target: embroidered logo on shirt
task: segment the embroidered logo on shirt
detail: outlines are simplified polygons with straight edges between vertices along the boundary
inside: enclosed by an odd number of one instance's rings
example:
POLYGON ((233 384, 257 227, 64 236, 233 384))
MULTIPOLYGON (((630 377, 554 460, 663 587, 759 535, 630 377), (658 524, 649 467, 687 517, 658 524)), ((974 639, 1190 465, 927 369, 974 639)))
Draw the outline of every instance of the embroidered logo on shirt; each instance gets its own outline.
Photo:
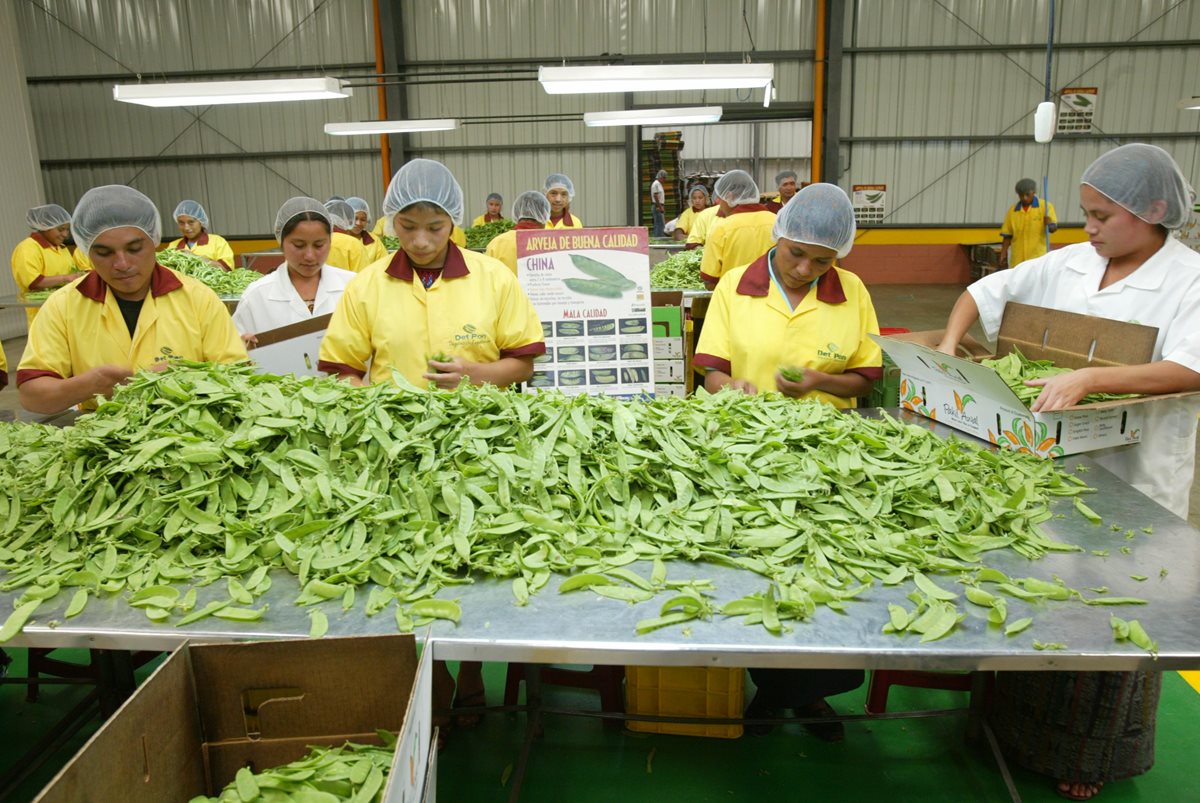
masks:
POLYGON ((453 337, 456 343, 476 343, 489 341, 489 337, 485 334, 481 334, 473 324, 467 323, 462 326, 463 334, 457 334, 453 337))
POLYGON ((818 348, 817 355, 824 359, 843 362, 848 361, 848 356, 840 352, 838 344, 829 341, 824 349, 818 348))

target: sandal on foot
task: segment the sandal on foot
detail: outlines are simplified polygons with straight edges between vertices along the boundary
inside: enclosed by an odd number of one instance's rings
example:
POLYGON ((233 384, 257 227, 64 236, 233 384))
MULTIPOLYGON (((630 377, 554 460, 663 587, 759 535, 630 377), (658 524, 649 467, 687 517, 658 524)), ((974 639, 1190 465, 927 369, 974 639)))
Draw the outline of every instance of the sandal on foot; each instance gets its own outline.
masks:
MULTIPOLYGON (((453 709, 465 709, 482 708, 487 705, 486 694, 485 690, 482 689, 464 696, 456 696, 452 704, 453 709)), ((475 711, 469 711, 460 713, 456 712, 453 717, 455 726, 465 730, 473 728, 479 725, 483 717, 483 712, 475 711)))
POLYGON ((1076 801, 1088 801, 1098 796, 1103 787, 1104 783, 1076 782, 1061 781, 1056 783, 1054 788, 1058 795, 1066 799, 1076 801))
MULTIPOLYGON (((814 722, 804 723, 805 729, 819 740, 830 743, 842 742, 845 737, 845 732, 843 722, 814 722)), ((798 718, 827 717, 834 717, 838 714, 824 699, 808 705, 793 710, 798 718)))

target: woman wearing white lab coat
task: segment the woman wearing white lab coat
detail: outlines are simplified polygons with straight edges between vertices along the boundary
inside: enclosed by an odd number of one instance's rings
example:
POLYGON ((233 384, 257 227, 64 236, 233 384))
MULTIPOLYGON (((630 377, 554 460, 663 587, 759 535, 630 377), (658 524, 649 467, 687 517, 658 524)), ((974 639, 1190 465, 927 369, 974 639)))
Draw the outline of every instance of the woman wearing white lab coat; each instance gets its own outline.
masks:
MULTIPOLYGON (((1131 143, 1102 155, 1082 174, 1080 194, 1089 242, 1066 247, 973 283, 954 306, 940 350, 950 353, 977 317, 989 338, 995 338, 1005 303, 1012 301, 1158 327, 1151 361, 1143 365, 1087 368, 1030 383, 1044 388, 1031 409, 1049 411, 1069 407, 1090 392, 1161 394, 1200 389, 1200 256, 1169 235, 1187 221, 1195 195, 1174 161, 1162 148, 1131 143)), ((1001 748, 1017 763, 1056 780, 1059 795, 1075 800, 1089 800, 1107 783, 1143 773, 1153 765, 1156 713, 1161 687, 1161 672, 1000 672, 997 677, 989 719, 1001 748)), ((1185 518, 1193 479, 1198 408, 1194 397, 1148 404, 1141 443, 1089 455, 1148 497, 1185 518)))
POLYGON ((244 293, 233 316, 233 322, 249 347, 256 345, 256 334, 311 319, 334 311, 345 287, 355 276, 353 272, 325 265, 330 247, 332 228, 324 205, 312 198, 297 197, 289 200, 279 209, 275 224, 275 233, 286 259, 275 271, 250 285, 244 293))

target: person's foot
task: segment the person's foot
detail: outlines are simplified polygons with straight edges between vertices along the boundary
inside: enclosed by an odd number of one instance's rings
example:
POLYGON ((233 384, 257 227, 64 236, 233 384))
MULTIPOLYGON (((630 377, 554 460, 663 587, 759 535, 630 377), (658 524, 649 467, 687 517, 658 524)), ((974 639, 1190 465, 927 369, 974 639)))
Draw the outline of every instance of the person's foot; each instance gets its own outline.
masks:
MULTIPOLYGON (((454 709, 464 709, 481 708, 487 705, 486 692, 482 675, 482 664, 478 662, 463 662, 460 666, 452 705, 454 709)), ((470 729, 476 727, 482 719, 482 713, 473 711, 454 714, 454 726, 464 729, 470 729)))
MULTIPOLYGON (((844 741, 845 735, 844 726, 842 722, 832 721, 834 722, 812 722, 804 723, 804 728, 821 741, 832 743, 844 741)), ((806 706, 793 709, 797 718, 836 717, 838 713, 823 699, 806 706)))
POLYGON ((1077 801, 1084 801, 1091 800, 1099 794, 1103 787, 1103 783, 1074 783, 1061 781, 1056 784, 1056 790, 1059 795, 1067 799, 1077 801))
MULTIPOLYGON (((743 715, 745 719, 761 719, 779 717, 779 711, 767 707, 760 699, 757 694, 746 708, 743 715)), ((751 735, 760 737, 770 734, 774 727, 769 723, 744 723, 744 730, 751 735)))

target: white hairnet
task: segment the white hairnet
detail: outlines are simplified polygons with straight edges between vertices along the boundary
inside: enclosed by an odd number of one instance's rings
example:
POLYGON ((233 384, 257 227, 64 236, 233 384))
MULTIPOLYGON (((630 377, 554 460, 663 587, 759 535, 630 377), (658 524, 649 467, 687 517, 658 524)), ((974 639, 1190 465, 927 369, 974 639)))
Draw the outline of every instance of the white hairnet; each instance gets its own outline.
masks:
POLYGON ((835 250, 839 258, 844 257, 851 251, 856 231, 856 225, 852 205, 846 193, 838 186, 827 183, 814 183, 802 189, 778 212, 772 234, 776 240, 781 238, 808 244, 821 246, 835 250))
POLYGON ((731 170, 720 177, 714 187, 714 195, 732 206, 755 203, 759 203, 759 190, 755 181, 747 172, 740 170, 731 170))
POLYGON ((48 204, 34 207, 29 209, 26 216, 26 223, 33 231, 46 231, 71 222, 71 215, 62 206, 55 204, 48 204))
POLYGON ((566 189, 569 199, 573 199, 575 194, 573 183, 570 178, 563 174, 554 173, 548 176, 545 181, 544 187, 544 191, 548 192, 553 189, 557 188, 566 189))
POLYGON ((71 231, 73 240, 85 253, 89 252, 96 238, 109 230, 125 227, 133 227, 142 230, 156 246, 161 240, 161 219, 158 209, 148 197, 133 188, 123 185, 106 185, 88 190, 80 199, 71 217, 71 231))
POLYGON ((183 200, 178 204, 173 213, 172 218, 177 219, 181 216, 185 216, 194 218, 199 221, 203 228, 207 230, 210 224, 207 212, 201 204, 193 200, 183 200))
POLYGON ((350 204, 343 200, 329 200, 324 206, 329 220, 333 226, 347 230, 353 227, 354 223, 355 213, 353 208, 350 204))
POLYGON ((785 180, 789 178, 794 180, 798 180, 798 175, 795 171, 787 170, 786 171, 782 171, 777 174, 774 179, 777 186, 785 180))
POLYGON ((325 206, 319 201, 311 197, 299 196, 288 199, 281 207, 277 213, 274 225, 274 233, 277 241, 282 241, 283 231, 289 222, 296 217, 307 213, 315 216, 331 225, 330 218, 325 206))
POLYGON ((494 200, 502 204, 503 200, 502 196, 498 193, 494 192, 490 192, 486 197, 485 202, 489 202, 494 200))
POLYGON ((1194 191, 1171 156, 1159 147, 1142 143, 1133 143, 1121 146, 1102 155, 1085 170, 1081 178, 1081 184, 1089 185, 1142 220, 1171 229, 1181 228, 1188 221, 1195 196, 1194 191), (1155 210, 1155 202, 1165 202, 1165 210, 1155 210))
POLYGON ((695 184, 690 187, 688 191, 688 198, 697 191, 701 191, 707 200, 711 197, 707 188, 702 184, 695 184))
POLYGON ((515 200, 512 207, 511 213, 514 220, 531 219, 543 224, 547 223, 550 217, 551 211, 550 203, 543 193, 535 191, 527 191, 521 193, 515 200))
POLYGON ((362 212, 366 214, 369 220, 371 215, 370 206, 365 200, 359 197, 350 197, 345 200, 355 212, 362 212))
POLYGON ((444 210, 456 225, 461 225, 463 217, 463 193, 460 185, 446 166, 437 161, 425 159, 414 159, 405 164, 397 171, 389 185, 383 203, 383 212, 389 219, 387 226, 393 228, 391 221, 397 213, 418 202, 428 202, 444 210))

